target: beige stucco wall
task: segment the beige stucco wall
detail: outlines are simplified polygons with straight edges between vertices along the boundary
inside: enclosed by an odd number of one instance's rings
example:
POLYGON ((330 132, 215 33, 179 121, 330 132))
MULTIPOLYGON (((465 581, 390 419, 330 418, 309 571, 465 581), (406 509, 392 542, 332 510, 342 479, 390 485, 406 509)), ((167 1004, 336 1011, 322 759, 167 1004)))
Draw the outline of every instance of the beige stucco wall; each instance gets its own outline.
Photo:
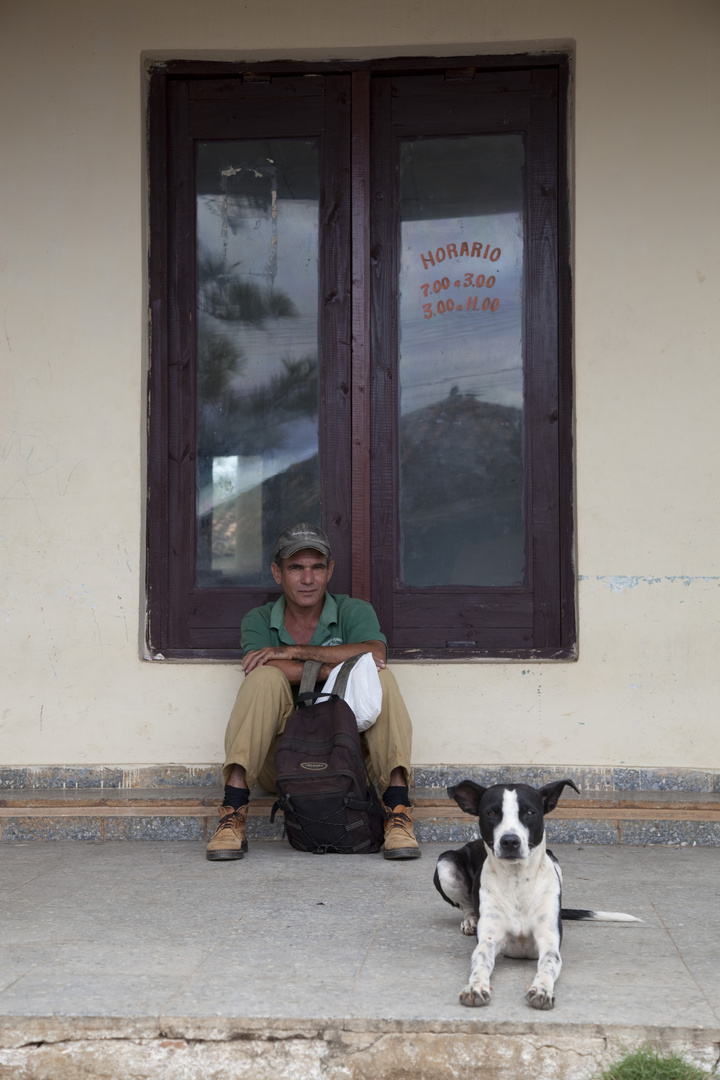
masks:
POLYGON ((0 395, 0 764, 197 763, 219 760, 225 721, 240 678, 237 666, 142 661, 145 338, 145 199, 142 56, 230 58, 444 54, 565 46, 575 49, 574 124, 575 323, 580 660, 572 664, 399 665, 395 668, 415 720, 417 763, 522 763, 720 767, 717 691, 720 648, 719 394, 720 7, 715 0, 515 0, 305 0, 123 0, 27 0, 4 4, 0 17, 2 145, 0 395))

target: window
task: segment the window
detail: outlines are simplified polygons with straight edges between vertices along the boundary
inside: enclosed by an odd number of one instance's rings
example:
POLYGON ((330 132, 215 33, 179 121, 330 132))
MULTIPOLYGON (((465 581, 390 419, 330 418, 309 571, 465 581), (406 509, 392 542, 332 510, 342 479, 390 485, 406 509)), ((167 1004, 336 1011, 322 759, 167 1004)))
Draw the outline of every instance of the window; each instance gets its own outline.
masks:
POLYGON ((151 234, 151 348, 148 521, 149 644, 152 653, 170 657, 237 657, 241 616, 277 594, 268 568, 276 536, 293 519, 323 523, 336 553, 335 588, 373 601, 395 658, 569 657, 574 646, 569 289, 565 146, 566 60, 556 56, 340 65, 164 65, 152 74, 150 102, 151 234))

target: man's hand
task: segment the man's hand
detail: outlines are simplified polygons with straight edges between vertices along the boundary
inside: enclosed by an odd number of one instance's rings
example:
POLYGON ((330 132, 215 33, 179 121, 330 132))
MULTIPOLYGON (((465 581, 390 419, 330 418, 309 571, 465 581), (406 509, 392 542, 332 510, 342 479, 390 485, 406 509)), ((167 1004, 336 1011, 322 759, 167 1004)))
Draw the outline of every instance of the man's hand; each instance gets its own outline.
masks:
POLYGON ((280 646, 276 647, 267 647, 249 652, 242 660, 241 664, 243 671, 247 674, 256 667, 263 665, 273 660, 290 660, 295 659, 292 653, 293 646, 280 646))

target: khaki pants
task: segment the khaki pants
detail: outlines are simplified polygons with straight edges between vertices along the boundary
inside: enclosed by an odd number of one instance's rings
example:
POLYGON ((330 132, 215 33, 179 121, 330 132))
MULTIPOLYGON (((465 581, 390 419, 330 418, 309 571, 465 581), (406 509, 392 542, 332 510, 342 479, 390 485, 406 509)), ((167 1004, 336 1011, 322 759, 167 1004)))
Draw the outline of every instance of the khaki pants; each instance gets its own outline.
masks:
MULTIPOLYGON (((295 708, 290 683, 282 672, 269 664, 254 668, 244 679, 228 722, 225 740, 226 759, 223 768, 223 779, 226 784, 233 765, 238 764, 245 768, 247 786, 252 789, 257 781, 265 791, 274 792, 276 776, 274 761, 275 750, 288 718, 295 708)), ((374 725, 360 736, 370 774, 382 794, 387 787, 392 770, 402 767, 409 781, 412 731, 410 718, 393 674, 387 668, 378 672, 383 693, 381 711, 374 725)))

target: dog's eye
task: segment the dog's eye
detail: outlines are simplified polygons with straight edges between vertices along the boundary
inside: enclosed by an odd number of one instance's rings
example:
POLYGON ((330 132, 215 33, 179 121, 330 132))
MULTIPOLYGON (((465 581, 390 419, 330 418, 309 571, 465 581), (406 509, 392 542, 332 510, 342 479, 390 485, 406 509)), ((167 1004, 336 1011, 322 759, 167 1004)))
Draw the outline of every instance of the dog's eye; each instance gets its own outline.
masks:
POLYGON ((535 811, 531 809, 528 808, 523 811, 523 816, 527 817, 531 817, 535 816, 535 811))

